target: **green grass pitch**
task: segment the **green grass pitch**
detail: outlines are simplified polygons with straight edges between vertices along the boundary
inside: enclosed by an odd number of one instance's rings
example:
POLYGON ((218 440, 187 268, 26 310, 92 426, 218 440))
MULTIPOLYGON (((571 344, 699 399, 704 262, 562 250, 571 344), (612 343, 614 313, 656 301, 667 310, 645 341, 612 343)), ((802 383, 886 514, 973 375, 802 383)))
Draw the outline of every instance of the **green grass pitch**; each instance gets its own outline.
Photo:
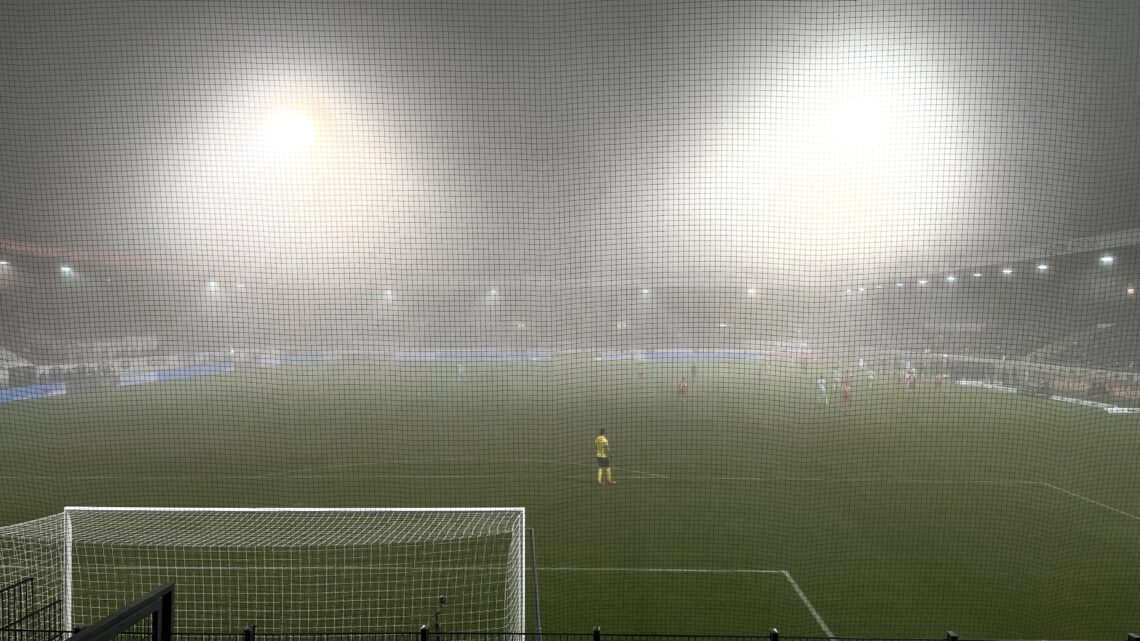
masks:
POLYGON ((700 364, 686 400, 676 398, 673 386, 690 364, 648 364, 642 379, 632 363, 468 363, 461 377, 453 365, 388 363, 374 365, 279 368, 0 406, 0 476, 5 488, 0 523, 13 523, 57 512, 65 505, 209 506, 523 506, 536 533, 543 628, 547 631, 613 631, 759 634, 776 625, 785 634, 822 635, 821 620, 835 635, 940 636, 950 628, 969 638, 1117 639, 1140 626, 1140 419, 1055 402, 950 386, 903 390, 890 378, 856 381, 854 403, 818 405, 813 380, 831 367, 771 366, 761 378, 756 364, 700 364), (595 486, 592 438, 606 427, 614 457, 616 487, 595 486))

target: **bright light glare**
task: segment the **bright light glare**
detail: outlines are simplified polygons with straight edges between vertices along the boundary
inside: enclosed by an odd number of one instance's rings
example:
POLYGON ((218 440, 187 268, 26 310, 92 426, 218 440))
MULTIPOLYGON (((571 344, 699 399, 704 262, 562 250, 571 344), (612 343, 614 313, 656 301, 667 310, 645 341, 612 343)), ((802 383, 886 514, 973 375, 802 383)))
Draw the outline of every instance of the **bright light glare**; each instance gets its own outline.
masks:
POLYGON ((1130 287, 1126 289, 1128 297, 1129 296, 1134 296, 1135 294, 1135 288, 1131 287, 1130 287))
POLYGON ((831 113, 830 120, 831 136, 834 145, 841 150, 856 151, 873 147, 881 141, 884 125, 882 110, 878 100, 869 96, 854 96, 843 102, 831 113))
POLYGON ((288 109, 274 112, 267 121, 263 132, 266 144, 272 149, 280 153, 294 153, 302 151, 313 143, 315 139, 315 128, 310 118, 295 110, 288 109))
POLYGON ((748 290, 748 294, 751 296, 756 294, 756 290, 755 288, 751 288, 749 289, 748 290))
POLYGON ((648 289, 641 289, 640 292, 643 295, 648 295, 650 292, 650 290, 648 289))
POLYGON ((4 266, 5 267, 9 265, 9 261, 5 260, 0 260, 0 266, 4 266))
POLYGON ((71 275, 73 272, 72 268, 69 266, 65 265, 60 267, 60 270, 62 274, 67 275, 71 275))
POLYGON ((1105 255, 1100 258, 1100 264, 1107 266, 1114 264, 1114 257, 1110 255, 1105 255))
POLYGON ((972 274, 974 278, 979 278, 983 275, 979 272, 976 272, 972 274))
POLYGON ((929 281, 927 280, 919 280, 918 283, 920 285, 927 285, 929 281))
POLYGON ((1014 271, 1010 268, 1005 268, 1003 269, 1002 270, 1002 274, 1007 275, 1011 275, 1014 271))
POLYGON ((955 275, 950 275, 946 277, 946 281, 949 282, 956 282, 957 279, 955 275))
POLYGON ((211 281, 207 283, 207 288, 211 291, 216 291, 218 288, 218 283, 215 281, 211 281))
POLYGON ((1043 272, 1048 270, 1048 265, 1043 263, 1042 264, 1038 264, 1036 268, 1038 270, 1043 272))
POLYGON ((896 287, 899 288, 900 288, 904 287, 904 283, 898 282, 900 283, 896 283, 896 287))

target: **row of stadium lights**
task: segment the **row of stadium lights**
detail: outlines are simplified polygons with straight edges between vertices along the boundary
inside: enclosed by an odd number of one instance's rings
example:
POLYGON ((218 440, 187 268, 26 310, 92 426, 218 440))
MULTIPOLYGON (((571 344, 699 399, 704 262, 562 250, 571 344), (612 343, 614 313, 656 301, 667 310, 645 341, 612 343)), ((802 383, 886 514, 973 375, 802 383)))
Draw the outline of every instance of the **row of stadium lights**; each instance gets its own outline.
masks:
MULTIPOLYGON (((1100 257, 1099 261, 1102 266, 1108 267, 1114 265, 1115 259, 1111 254, 1100 257)), ((71 276, 75 274, 73 268, 67 265, 62 265, 59 270, 63 276, 71 276)), ((205 284, 209 292, 217 292, 220 286, 217 281, 210 281, 205 284)), ((385 300, 389 302, 393 301, 395 297, 393 290, 385 290, 383 294, 385 300)), ((1046 263, 1040 263, 1035 267, 1040 274, 1048 271, 1049 267, 1046 263)), ((849 288, 844 291, 848 294, 855 293, 864 293, 867 288, 859 287, 855 289, 849 288)), ((488 294, 488 300, 494 299, 499 293, 497 289, 489 289, 488 294)), ((1006 267, 1001 270, 1002 276, 1009 276, 1014 273, 1014 269, 1006 267)), ((951 283, 957 282, 958 278, 952 274, 945 277, 946 282, 951 283)), ((921 287, 927 286, 931 281, 925 279, 917 280, 917 285, 921 287)), ((1127 296, 1135 296, 1135 287, 1131 286, 1126 289, 1127 296)), ((650 289, 644 288, 639 292, 644 298, 650 294, 650 289)), ((11 264, 6 260, 0 260, 0 268, 6 268, 11 264)), ((747 292, 749 296, 755 296, 758 291, 754 288, 749 288, 747 292)), ((896 281, 895 288, 905 288, 905 283, 896 281)), ((975 278, 984 277, 981 272, 975 272, 971 275, 975 278)), ((875 289, 883 289, 884 285, 875 285, 875 289)), ((239 283, 238 288, 244 288, 239 283)))
MULTIPOLYGON (((1110 255, 1105 255, 1100 257, 1099 262, 1104 267, 1111 267, 1115 262, 1114 256, 1110 255)), ((859 293, 865 293, 867 287, 859 287, 854 289, 848 287, 845 291, 846 294, 859 293)), ((1045 263, 1039 263, 1036 267, 1037 273, 1046 273, 1049 269, 1049 265, 1045 263)), ((1001 270, 1002 276, 1011 276, 1014 272, 1013 268, 1006 267, 1001 270)), ((958 277, 953 274, 945 276, 945 281, 949 283, 954 283, 958 281, 958 277)), ((917 281, 917 286, 924 287, 930 284, 929 279, 921 279, 917 281)), ((1135 296, 1135 287, 1130 285, 1126 290, 1127 296, 1135 296)), ((983 272, 975 272, 971 275, 976 279, 983 278, 983 272)), ((905 282, 895 282, 895 288, 905 288, 905 282)), ((875 285, 875 289, 883 289, 884 285, 875 285)))

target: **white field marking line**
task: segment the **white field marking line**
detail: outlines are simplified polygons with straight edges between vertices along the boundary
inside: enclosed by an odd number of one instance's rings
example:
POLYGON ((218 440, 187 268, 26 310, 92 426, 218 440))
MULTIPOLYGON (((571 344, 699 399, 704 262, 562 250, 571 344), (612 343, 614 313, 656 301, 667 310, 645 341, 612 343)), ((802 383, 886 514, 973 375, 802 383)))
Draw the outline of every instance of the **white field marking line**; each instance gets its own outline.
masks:
POLYGON ((848 483, 879 482, 885 484, 912 485, 935 484, 958 485, 983 485, 1012 486, 1023 485, 1045 487, 1062 493, 1134 520, 1140 521, 1140 516, 1132 514, 1110 505, 1043 481, 1015 480, 993 479, 985 480, 915 479, 895 479, 871 477, 828 478, 824 477, 717 477, 716 480, 725 481, 776 481, 848 483))
MULTIPOLYGON (((647 478, 666 479, 670 478, 668 476, 631 468, 614 466, 611 468, 615 471, 631 473, 641 475, 647 478)), ((586 467, 595 468, 596 464, 583 463, 579 462, 563 462, 568 465, 573 465, 581 467, 586 467)))
MULTIPOLYGON (((538 566, 538 571, 573 571, 573 573, 627 573, 650 574, 776 574, 784 577, 819 626, 828 639, 836 638, 815 607, 788 570, 763 570, 747 568, 641 568, 607 567, 545 566, 538 566)), ((246 573, 251 570, 286 571, 334 570, 367 571, 374 571, 378 569, 403 568, 408 566, 385 563, 385 565, 367 566, 115 566, 116 570, 126 571, 135 570, 161 570, 168 571, 177 570, 200 571, 242 571, 246 573)), ((473 566, 461 568, 448 568, 448 571, 496 571, 503 570, 503 566, 473 566)))
MULTIPOLYGON (((255 570, 278 571, 307 571, 320 570, 353 571, 374 571, 378 569, 407 569, 409 564, 388 564, 370 565, 281 565, 277 566, 239 565, 228 566, 218 565, 113 565, 118 570, 221 571, 235 571, 246 572, 255 570)), ((752 574, 787 575, 787 571, 779 570, 741 569, 663 568, 559 566, 540 566, 536 569, 545 572, 609 572, 632 573, 681 573, 704 574, 752 574)), ((505 566, 465 566, 444 568, 447 572, 458 571, 503 571, 505 566)), ((19 566, 1 566, 0 567, 21 567, 19 566)))
POLYGON ((942 485, 1035 485, 1041 482, 1036 481, 1009 479, 900 479, 885 477, 808 477, 786 476, 725 476, 714 478, 719 481, 781 481, 804 482, 860 483, 880 483, 886 485, 894 484, 901 485, 923 485, 927 484, 942 485))
POLYGON ((657 573, 683 573, 706 574, 787 574, 782 570, 775 570, 728 568, 724 569, 689 568, 650 568, 628 567, 599 567, 567 566, 553 566, 545 567, 539 566, 538 571, 545 571, 588 572, 594 571, 599 572, 657 573))
POLYGON ((1037 482, 1036 484, 1046 487, 1065 494, 1077 499, 1084 501, 1126 517, 1130 518, 1134 520, 1140 521, 1140 516, 1129 513, 1101 502, 1057 486, 1044 482, 1037 482))
POLYGON ((836 637, 788 570, 731 569, 675 568, 642 568, 620 567, 539 567, 538 571, 610 572, 637 573, 682 573, 705 574, 778 574, 785 578, 796 593, 801 602, 805 605, 820 628, 830 640, 836 637))
POLYGON ((803 603, 808 609, 819 626, 829 639, 834 639, 835 636, 826 624, 818 612, 811 603, 791 574, 787 571, 781 571, 784 576, 791 585, 803 603))

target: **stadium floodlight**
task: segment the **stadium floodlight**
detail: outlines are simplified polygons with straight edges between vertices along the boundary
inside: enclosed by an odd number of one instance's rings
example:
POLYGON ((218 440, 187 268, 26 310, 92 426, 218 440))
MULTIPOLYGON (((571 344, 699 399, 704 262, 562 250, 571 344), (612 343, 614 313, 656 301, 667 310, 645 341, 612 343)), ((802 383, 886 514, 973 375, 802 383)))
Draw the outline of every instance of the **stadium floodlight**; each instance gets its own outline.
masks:
POLYGON ((619 322, 615 325, 617 329, 625 329, 628 325, 624 322, 619 322))
POLYGON ((848 287, 845 291, 846 294, 851 294, 852 292, 853 291, 849 288, 848 287))
POLYGON ((877 286, 876 284, 876 289, 882 289, 883 287, 883 285, 879 284, 877 286))
POLYGON ((978 278, 982 277, 982 273, 978 272, 973 273, 973 275, 974 278, 978 278))
POLYGON ((951 283, 956 282, 957 278, 953 275, 949 275, 946 277, 946 281, 951 283))
POLYGON ((1045 263, 1041 263, 1036 266, 1036 269, 1041 272, 1044 272, 1048 270, 1049 266, 1045 263))
POLYGON ((444 592, 462 606, 449 613, 449 624, 456 628, 521 634, 525 629, 525 510, 519 508, 119 508, 68 507, 60 514, 0 528, 0 576, 36 576, 36 589, 47 599, 60 601, 65 628, 90 625, 154 585, 177 582, 181 603, 175 624, 183 631, 223 632, 255 620, 272 620, 283 629, 300 632, 320 630, 357 631, 413 629, 422 623, 421 613, 444 592))
POLYGON ((644 296, 649 294, 650 292, 650 290, 646 288, 644 288, 640 290, 640 294, 644 296))
POLYGON ((918 283, 919 285, 924 286, 928 284, 930 282, 927 280, 919 280, 918 283))
POLYGON ((1135 288, 1133 287, 1129 287, 1126 291, 1128 296, 1134 296, 1135 294, 1135 288))
POLYGON ((68 276, 73 274, 73 270, 69 265, 64 265, 60 267, 60 272, 64 275, 68 276))
POLYGON ((315 130, 312 120, 304 114, 298 111, 290 109, 282 109, 271 114, 266 123, 263 132, 266 145, 271 149, 279 153, 288 154, 298 153, 313 144, 315 140, 315 130))
POLYGON ((209 281, 207 284, 207 289, 210 291, 215 291, 217 290, 219 286, 217 282, 215 281, 209 281))
POLYGON ((882 142, 885 125, 882 105, 874 95, 847 95, 831 113, 830 124, 832 144, 839 150, 844 151, 862 152, 877 145, 882 142))
POLYGON ((491 288, 488 293, 490 296, 494 296, 498 295, 498 290, 494 288, 491 288))
POLYGON ((864 293, 866 291, 864 287, 859 287, 858 290, 860 293, 864 293))
POLYGON ((5 260, 0 260, 0 266, 5 267, 9 266, 9 261, 5 260))
POLYGON ((896 288, 902 288, 906 285, 903 284, 905 283, 899 282, 895 284, 896 288))
POLYGON ((753 296, 757 293, 755 288, 749 288, 747 291, 748 295, 753 296))
POLYGON ((722 323, 724 322, 718 324, 719 329, 720 328, 726 328, 728 327, 727 323, 722 323))
POLYGON ((1110 266, 1114 264, 1114 257, 1111 255, 1105 255, 1100 257, 1100 261, 1101 265, 1106 266, 1110 266))
POLYGON ((1002 274, 1005 275, 1011 275, 1014 271, 1010 268, 1003 268, 1002 270, 1002 274))

